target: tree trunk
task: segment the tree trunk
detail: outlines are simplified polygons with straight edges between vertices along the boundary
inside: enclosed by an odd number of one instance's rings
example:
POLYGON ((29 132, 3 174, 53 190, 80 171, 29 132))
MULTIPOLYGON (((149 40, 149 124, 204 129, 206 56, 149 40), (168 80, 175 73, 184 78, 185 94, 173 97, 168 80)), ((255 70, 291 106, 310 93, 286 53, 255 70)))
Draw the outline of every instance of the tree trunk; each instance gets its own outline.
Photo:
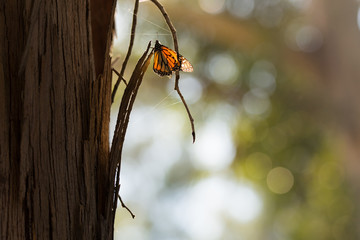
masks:
POLYGON ((62 1, 20 0, 0 0, 0 175, 0 239, 113 239, 113 216, 108 216, 105 210, 108 196, 112 196, 113 187, 107 178, 109 151, 109 128, 111 84, 111 69, 109 53, 113 23, 115 0, 66 0, 62 1))

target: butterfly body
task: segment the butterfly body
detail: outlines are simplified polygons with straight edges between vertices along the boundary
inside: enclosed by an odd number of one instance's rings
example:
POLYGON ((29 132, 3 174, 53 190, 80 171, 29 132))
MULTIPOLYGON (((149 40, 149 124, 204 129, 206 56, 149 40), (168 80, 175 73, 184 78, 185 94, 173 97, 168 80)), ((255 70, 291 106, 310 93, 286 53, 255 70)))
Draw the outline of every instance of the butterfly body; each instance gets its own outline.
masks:
POLYGON ((156 39, 154 50, 154 61, 153 68, 154 72, 160 75, 161 76, 171 76, 173 71, 177 71, 192 72, 193 68, 189 61, 186 58, 179 54, 179 58, 177 53, 173 50, 165 46, 160 44, 156 39))

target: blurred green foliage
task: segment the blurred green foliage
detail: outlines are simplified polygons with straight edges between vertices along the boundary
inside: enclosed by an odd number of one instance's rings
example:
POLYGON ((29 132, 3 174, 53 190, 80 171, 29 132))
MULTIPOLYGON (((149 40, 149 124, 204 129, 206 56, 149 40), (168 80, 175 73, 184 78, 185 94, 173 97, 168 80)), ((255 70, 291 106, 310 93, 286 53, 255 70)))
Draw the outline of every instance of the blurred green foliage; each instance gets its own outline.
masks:
MULTIPOLYGON (((125 190, 124 194, 140 220, 131 222, 119 208, 116 237, 120 239, 322 239, 359 239, 357 205, 351 190, 337 145, 339 141, 329 123, 323 121, 326 113, 314 111, 311 106, 318 106, 321 96, 310 96, 308 89, 319 87, 313 69, 294 64, 293 55, 286 52, 311 52, 321 48, 318 37, 319 32, 304 28, 312 25, 304 17, 305 1, 244 1, 203 1, 166 1, 165 7, 177 30, 181 53, 191 61, 195 69, 194 73, 181 73, 180 86, 193 114, 198 132, 198 141, 191 146, 190 129, 186 113, 173 90, 173 80, 160 79, 149 69, 134 110, 140 109, 135 118, 134 133, 130 131, 122 171, 122 188, 133 188, 137 190, 125 190), (239 186, 250 186, 261 198, 261 212, 252 219, 243 221, 221 212, 216 212, 216 218, 221 220, 222 229, 214 232, 213 238, 191 228, 206 228, 214 225, 205 221, 202 226, 190 221, 185 224, 169 215, 190 215, 192 200, 191 189, 197 189, 202 180, 214 177, 227 179, 239 186), (195 149, 207 140, 206 125, 225 130, 215 133, 215 142, 209 141, 197 153, 195 149), (236 27, 224 40, 221 29, 210 29, 221 23, 226 31, 230 27, 236 27), (218 134, 227 130, 230 134, 231 143, 227 144, 227 135, 218 134), (204 155, 200 151, 208 151, 211 156, 204 155), (202 159, 207 156, 209 165, 202 159), (244 44, 236 42, 243 38, 244 44), (303 36, 301 31, 309 31, 303 36)), ((172 46, 172 39, 159 11, 148 1, 140 4, 139 25, 136 35, 136 47, 140 53, 147 41, 158 39, 165 45, 172 46)), ((119 2, 118 13, 122 20, 117 23, 125 25, 125 18, 131 19, 131 2, 119 2)), ((218 201, 216 195, 227 192, 219 185, 214 184, 211 191, 214 196, 207 197, 205 202, 222 201, 225 206, 231 194, 218 201)), ((123 30, 116 35, 124 35, 122 40, 115 41, 114 55, 122 54, 126 48, 128 34, 123 30)), ((229 206, 230 212, 239 210, 229 206)), ((116 112, 116 103, 112 108, 116 112)))

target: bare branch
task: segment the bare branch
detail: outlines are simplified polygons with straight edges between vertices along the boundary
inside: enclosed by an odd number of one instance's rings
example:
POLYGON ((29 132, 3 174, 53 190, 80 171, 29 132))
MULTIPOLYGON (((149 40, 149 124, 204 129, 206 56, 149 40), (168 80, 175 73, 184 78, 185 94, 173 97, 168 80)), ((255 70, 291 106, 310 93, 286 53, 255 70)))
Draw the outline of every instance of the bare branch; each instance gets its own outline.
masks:
POLYGON ((129 212, 133 219, 135 218, 135 216, 132 212, 124 203, 119 193, 118 196, 118 197, 123 208, 124 208, 129 212))
POLYGON ((168 16, 168 15, 163 6, 156 0, 151 0, 158 8, 161 12, 164 17, 167 24, 172 34, 172 38, 173 37, 175 51, 177 52, 178 58, 179 60, 179 55, 178 44, 177 39, 176 30, 168 16))
POLYGON ((110 192, 111 196, 108 196, 109 201, 107 211, 110 216, 115 217, 115 211, 117 207, 117 199, 120 186, 120 176, 121 162, 122 150, 126 132, 128 125, 131 111, 144 75, 146 70, 149 66, 153 51, 149 52, 151 42, 148 43, 147 49, 139 60, 134 70, 127 86, 122 97, 119 112, 117 118, 117 123, 115 128, 114 135, 111 148, 109 160, 110 161, 109 168, 109 182, 113 183, 114 191, 110 192))
POLYGON ((111 102, 113 103, 118 87, 120 83, 123 78, 124 73, 126 68, 126 66, 131 54, 134 42, 135 37, 135 33, 137 21, 137 15, 139 3, 139 0, 135 0, 135 4, 133 14, 133 20, 131 30, 130 40, 128 50, 121 69, 119 74, 117 75, 119 76, 114 86, 111 97, 111 102))
MULTIPOLYGON (((158 8, 162 14, 172 34, 173 39, 174 43, 174 47, 177 54, 177 58, 180 59, 179 54, 176 30, 173 25, 167 13, 162 5, 156 0, 151 0, 158 8)), ((179 82, 180 76, 178 69, 175 74, 175 86, 174 88, 177 92, 180 97, 187 112, 190 122, 192 130, 192 134, 193 142, 194 144, 196 136, 195 133, 194 120, 189 109, 187 104, 182 94, 181 93, 179 86, 179 82)))
POLYGON ((123 80, 123 81, 127 87, 127 82, 126 81, 123 77, 123 76, 120 75, 120 74, 116 69, 112 68, 112 71, 116 73, 115 74, 119 77, 117 78, 121 80, 119 81, 123 80))
POLYGON ((194 120, 187 105, 185 100, 183 96, 180 91, 179 87, 178 86, 178 80, 175 84, 175 89, 180 97, 188 114, 189 119, 191 124, 192 129, 192 133, 193 143, 195 142, 196 137, 195 133, 194 120))

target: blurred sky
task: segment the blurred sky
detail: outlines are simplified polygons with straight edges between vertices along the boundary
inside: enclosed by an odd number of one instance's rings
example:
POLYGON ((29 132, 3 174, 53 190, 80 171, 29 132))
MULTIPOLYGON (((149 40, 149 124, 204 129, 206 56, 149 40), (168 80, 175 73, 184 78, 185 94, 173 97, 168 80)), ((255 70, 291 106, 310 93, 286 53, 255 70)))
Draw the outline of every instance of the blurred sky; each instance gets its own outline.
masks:
MULTIPOLYGON (((133 220, 125 209, 118 207, 115 226, 115 239, 148 240, 224 240, 301 239, 359 239, 358 224, 357 189, 354 183, 358 164, 342 151, 354 151, 353 156, 357 159, 356 147, 338 148, 356 140, 350 137, 358 127, 356 121, 358 114, 356 101, 359 46, 356 41, 359 37, 360 13, 357 3, 350 0, 340 6, 333 0, 327 6, 326 1, 294 0, 170 0, 162 2, 177 30, 180 51, 194 66, 194 73, 181 73, 180 88, 194 117, 197 137, 196 142, 192 143, 190 123, 185 110, 174 88, 174 78, 160 77, 153 72, 150 64, 131 115, 122 158, 120 195, 129 208, 136 214, 133 220), (339 38, 340 33, 347 34, 339 38)), ((132 58, 125 73, 125 79, 129 79, 134 65, 149 41, 158 41, 173 49, 171 34, 159 10, 149 1, 141 1, 138 14, 138 24, 132 58)), ((113 67, 119 70, 128 46, 134 1, 119 1, 116 13, 116 35, 114 39, 113 59, 119 59, 113 67)), ((111 140, 124 85, 119 90, 111 114, 111 140)))

